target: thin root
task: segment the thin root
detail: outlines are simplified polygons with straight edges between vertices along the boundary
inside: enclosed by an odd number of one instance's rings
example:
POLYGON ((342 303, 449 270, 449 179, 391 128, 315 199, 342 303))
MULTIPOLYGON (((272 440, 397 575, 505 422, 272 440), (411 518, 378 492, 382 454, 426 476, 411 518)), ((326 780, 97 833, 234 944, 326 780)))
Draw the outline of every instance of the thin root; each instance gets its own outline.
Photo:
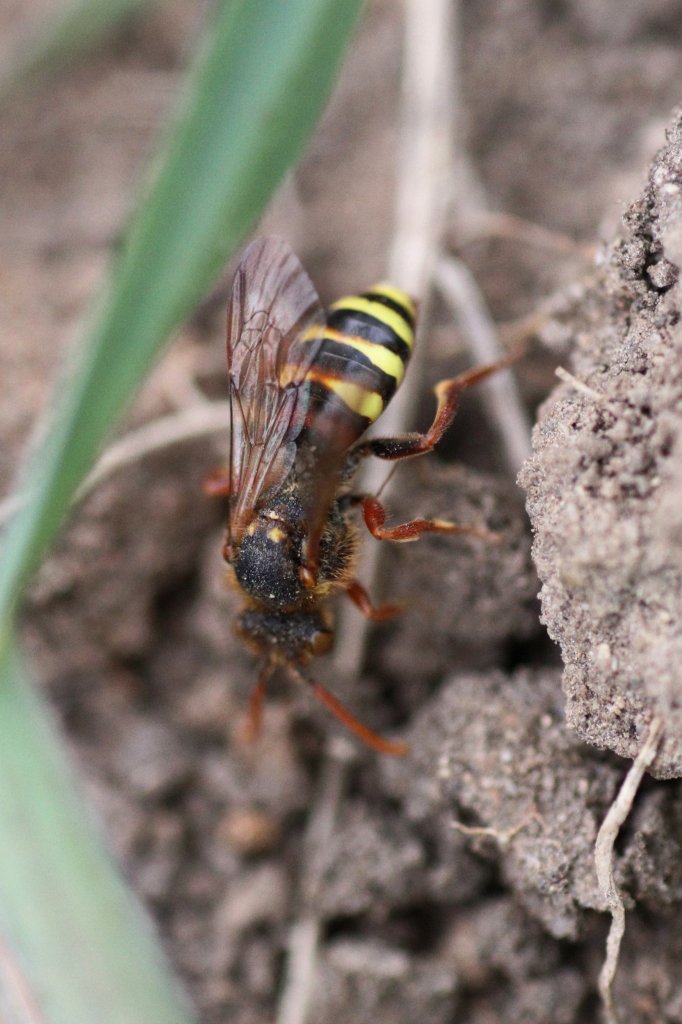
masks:
POLYGON ((598 402, 602 402, 607 401, 606 396, 600 393, 588 385, 581 381, 563 367, 558 366, 555 371, 556 376, 565 383, 567 383, 580 393, 598 402))
POLYGON ((482 837, 494 839, 502 849, 507 847, 515 836, 529 825, 532 820, 538 820, 539 816, 536 811, 532 810, 519 822, 508 829, 500 830, 492 827, 476 826, 468 826, 457 820, 452 820, 451 825, 455 830, 468 837, 482 837))
POLYGON ((606 956, 599 977, 598 985, 607 1024, 618 1024, 618 1017, 614 1006, 612 987, 618 963, 620 948, 625 928, 625 913, 623 901, 616 885, 613 873, 613 848, 619 832, 630 812, 644 773, 656 756, 662 732, 662 722, 660 718, 653 718, 645 741, 630 769, 598 832, 595 844, 595 865, 600 891, 612 916, 612 921, 606 944, 606 956))
POLYGON ((595 245, 585 244, 563 233, 550 230, 541 225, 511 214, 498 211, 477 211, 467 215, 468 223, 459 227, 457 238, 458 246, 463 247, 475 242, 492 238, 508 240, 589 260, 593 259, 595 254, 595 245))

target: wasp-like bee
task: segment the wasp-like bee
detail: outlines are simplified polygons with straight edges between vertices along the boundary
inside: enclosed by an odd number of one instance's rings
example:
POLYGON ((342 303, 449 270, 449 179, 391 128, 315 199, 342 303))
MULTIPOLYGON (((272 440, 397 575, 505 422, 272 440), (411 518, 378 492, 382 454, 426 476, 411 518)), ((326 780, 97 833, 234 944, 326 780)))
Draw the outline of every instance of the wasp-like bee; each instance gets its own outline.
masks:
POLYGON ((507 359, 440 382, 435 389, 438 406, 429 431, 361 441, 362 434, 381 414, 402 380, 414 343, 416 305, 402 290, 384 283, 335 303, 324 313, 310 279, 288 245, 282 239, 267 237, 255 240, 244 253, 236 273, 227 316, 227 352, 230 410, 230 453, 226 478, 214 478, 210 491, 228 495, 229 506, 224 557, 247 603, 237 622, 238 633, 265 661, 251 698, 251 727, 258 728, 266 683, 279 666, 293 679, 307 683, 317 698, 365 742, 383 753, 404 754, 406 745, 384 739, 356 719, 327 689, 303 675, 300 666, 333 646, 333 621, 326 599, 343 590, 369 619, 387 619, 397 612, 397 605, 374 606, 355 576, 358 533, 352 514, 357 508, 375 539, 413 541, 425 532, 470 532, 485 537, 487 532, 439 520, 415 519, 397 526, 385 526, 385 510, 377 497, 353 493, 351 479, 361 460, 370 455, 393 461, 431 451, 452 421, 461 391, 507 364, 507 359))

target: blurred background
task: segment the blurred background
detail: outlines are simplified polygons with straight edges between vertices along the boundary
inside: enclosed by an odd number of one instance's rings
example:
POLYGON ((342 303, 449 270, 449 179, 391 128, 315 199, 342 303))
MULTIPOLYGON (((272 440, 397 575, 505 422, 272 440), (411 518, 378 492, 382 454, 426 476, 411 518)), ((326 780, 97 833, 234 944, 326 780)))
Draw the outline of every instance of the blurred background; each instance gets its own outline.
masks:
MULTIPOLYGON (((224 508, 201 494, 201 481, 227 451, 227 425, 129 461, 88 496, 32 586, 24 635, 116 856, 158 924, 164 945, 206 1022, 304 1024, 286 1001, 292 923, 313 917, 317 942, 310 1020, 394 1023, 585 1022, 598 1019, 595 984, 607 925, 575 895, 550 912, 494 845, 466 841, 434 799, 438 762, 419 753, 436 749, 437 720, 425 725, 427 740, 410 762, 386 765, 364 751, 327 750, 337 726, 287 686, 275 687, 259 749, 245 752, 236 737, 255 667, 231 635, 236 599, 226 591, 220 556, 224 508), (336 824, 308 862, 307 812, 333 797, 336 824)), ((518 373, 529 415, 548 392, 574 338, 570 318, 627 203, 634 199, 682 92, 682 11, 672 0, 469 0, 453 7, 452 78, 445 112, 455 141, 444 246, 470 270, 503 342, 533 337, 533 353, 518 373)), ((0 109, 0 491, 4 496, 61 364, 117 249, 173 106, 205 13, 204 4, 170 0, 139 12, 94 49, 6 100, 0 109)), ((430 513, 486 522, 509 536, 504 552, 434 539, 390 553, 374 589, 411 602, 409 617, 372 633, 361 674, 317 665, 319 676, 375 727, 407 729, 447 673, 524 669, 523 692, 552 723, 560 719, 559 662, 539 623, 523 503, 489 417, 475 397, 468 399, 438 462, 402 471, 390 503, 397 514, 430 513)), ((402 5, 392 0, 369 0, 327 110, 300 162, 277 194, 260 228, 286 236, 327 302, 386 276, 395 227, 395 188, 409 154, 401 144, 404 26, 402 5)), ((151 374, 121 432, 226 395, 224 317, 232 269, 227 267, 151 374)), ((475 360, 449 305, 436 295, 425 317, 417 422, 428 422, 433 382, 475 360)), ((682 990, 646 974, 630 980, 631 1021, 682 1021, 682 990)), ((55 0, 5 1, 0 8, 0 44, 7 63, 56 6, 55 0)), ((602 806, 617 782, 617 761, 593 764, 602 806)), ((498 678, 484 700, 504 717, 504 685, 498 678)))

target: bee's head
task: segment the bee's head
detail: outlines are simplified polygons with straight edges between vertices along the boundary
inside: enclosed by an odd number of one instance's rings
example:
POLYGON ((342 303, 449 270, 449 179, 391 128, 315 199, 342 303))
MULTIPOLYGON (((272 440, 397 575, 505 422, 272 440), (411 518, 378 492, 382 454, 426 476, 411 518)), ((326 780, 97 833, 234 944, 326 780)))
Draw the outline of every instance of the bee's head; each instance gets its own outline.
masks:
POLYGON ((268 657, 272 665, 286 665, 292 662, 303 663, 313 657, 327 653, 333 644, 333 632, 328 615, 318 609, 289 612, 266 610, 259 608, 247 608, 240 615, 237 624, 237 631, 253 650, 268 657))
POLYGON ((287 528, 287 524, 280 519, 274 518, 266 512, 258 514, 247 529, 236 551, 232 549, 229 559, 238 582, 242 589, 261 605, 281 611, 286 611, 299 607, 305 600, 307 592, 300 579, 301 551, 301 539, 297 532, 287 528))

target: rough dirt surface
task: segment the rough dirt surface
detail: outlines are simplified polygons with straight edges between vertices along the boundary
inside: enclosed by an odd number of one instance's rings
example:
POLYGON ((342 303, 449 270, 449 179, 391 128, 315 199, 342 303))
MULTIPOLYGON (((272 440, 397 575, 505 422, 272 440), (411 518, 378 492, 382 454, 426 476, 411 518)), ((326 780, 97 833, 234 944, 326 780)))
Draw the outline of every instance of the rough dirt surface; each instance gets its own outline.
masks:
POLYGON ((682 648, 679 620, 682 591, 682 481, 679 458, 682 435, 682 342, 679 267, 682 263, 682 117, 677 118, 651 168, 646 189, 624 214, 624 232, 607 250, 604 267, 585 299, 576 328, 576 345, 572 368, 579 383, 562 385, 543 408, 534 434, 535 455, 521 476, 535 533, 534 556, 542 582, 543 619, 562 649, 568 723, 590 742, 634 758, 653 716, 662 717, 666 732, 652 771, 663 778, 682 775, 682 682, 679 676, 682 648))
MULTIPOLYGON (((395 1024, 590 1024, 600 1019, 596 989, 608 925, 593 869, 593 840, 653 714, 665 717, 665 742, 619 839, 614 873, 629 910, 615 997, 623 1022, 682 1022, 679 919, 682 900, 682 792, 677 781, 682 755, 675 659, 680 647, 680 378, 677 268, 682 263, 679 123, 643 181, 682 91, 679 51, 682 21, 673 0, 475 1, 461 5, 460 95, 454 104, 462 161, 451 245, 473 272, 504 335, 540 311, 542 341, 517 370, 530 413, 553 390, 535 433, 535 456, 524 472, 543 587, 542 614, 565 662, 542 630, 524 501, 476 395, 469 394, 443 452, 403 468, 392 504, 395 515, 433 514, 486 524, 504 535, 498 546, 466 538, 432 538, 389 551, 371 591, 409 604, 404 618, 373 630, 363 670, 347 679, 329 658, 315 666, 319 677, 375 728, 407 737, 412 755, 395 762, 336 739, 339 727, 303 693, 274 684, 259 747, 245 748, 239 732, 255 666, 231 633, 238 597, 226 589, 220 555, 223 508, 200 494, 200 480, 225 452, 226 437, 169 449, 115 475, 83 504, 35 583, 25 634, 114 854, 148 908, 205 1024, 272 1024, 281 998, 292 924, 312 915, 321 935, 310 1020, 395 1024), (306 829, 330 798, 329 774, 337 779, 335 824, 321 841, 306 829), (552 367, 558 358, 590 392, 555 383, 552 367)), ((173 0, 129 25, 100 50, 1 109, 0 358, 3 493, 72 335, 117 243, 195 33, 196 4, 173 0)), ((400 85, 400 7, 392 0, 375 0, 369 6, 330 107, 301 165, 267 215, 265 227, 288 236, 327 301, 383 276, 390 239, 400 85)), ((204 395, 224 397, 224 313, 228 270, 164 358, 130 412, 128 425, 153 419, 204 395)), ((467 362, 462 338, 450 313, 437 302, 419 343, 432 346, 420 421, 432 410, 431 383, 467 362)), ((8 49, 39 5, 17 5, 0 19, 8 49)))

